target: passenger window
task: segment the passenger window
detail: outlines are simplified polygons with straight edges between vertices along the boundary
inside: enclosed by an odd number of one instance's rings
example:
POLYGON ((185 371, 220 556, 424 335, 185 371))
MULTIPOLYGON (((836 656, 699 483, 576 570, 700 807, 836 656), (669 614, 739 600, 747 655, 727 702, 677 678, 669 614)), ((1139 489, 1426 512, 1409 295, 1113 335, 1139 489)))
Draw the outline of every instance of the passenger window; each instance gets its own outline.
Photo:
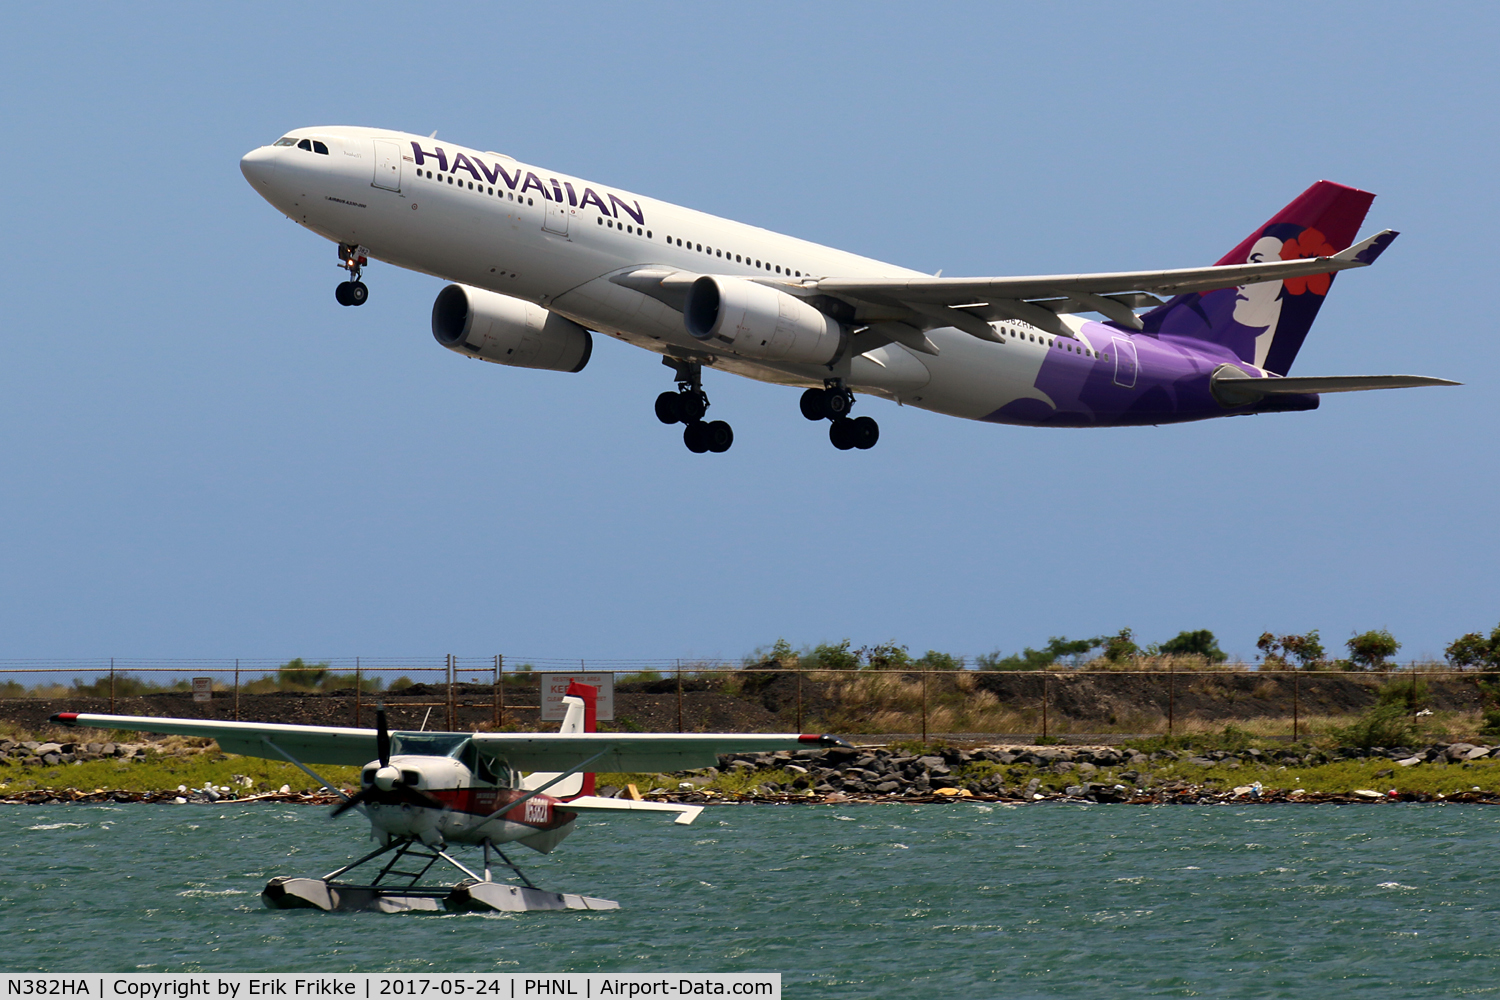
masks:
POLYGON ((314 140, 313 143, 313 149, 315 153, 326 155, 329 153, 328 148, 323 142, 314 140))
POLYGON ((722 257, 723 255, 722 251, 717 251, 716 254, 717 257, 722 257))
POLYGON ((646 238, 651 239, 652 237, 652 232, 648 230, 647 232, 646 230, 646 238))
POLYGON ((701 244, 696 246, 696 248, 698 252, 702 252, 703 248, 701 244))
POLYGON ((276 147, 290 147, 296 145, 296 139, 289 137, 283 137, 272 144, 276 147))
POLYGON ((311 151, 311 145, 309 139, 303 139, 297 143, 297 148, 307 151, 311 151))
POLYGON ((781 273, 781 268, 778 264, 775 267, 775 273, 781 273))

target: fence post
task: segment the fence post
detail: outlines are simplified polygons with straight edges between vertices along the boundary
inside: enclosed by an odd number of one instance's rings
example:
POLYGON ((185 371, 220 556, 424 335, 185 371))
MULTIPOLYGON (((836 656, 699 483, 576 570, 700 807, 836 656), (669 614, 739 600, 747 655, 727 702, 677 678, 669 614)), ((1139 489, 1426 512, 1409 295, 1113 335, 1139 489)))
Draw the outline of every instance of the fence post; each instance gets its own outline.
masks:
POLYGON ((677 658, 676 663, 677 710, 677 733, 683 733, 683 689, 682 684, 681 661, 677 658))
POLYGON ((927 720, 928 698, 928 691, 927 670, 922 670, 921 675, 922 697, 921 724, 921 738, 925 746, 927 740, 927 720))
POLYGON ((448 728, 450 732, 456 731, 456 712, 454 700, 454 692, 455 654, 447 654, 446 659, 447 687, 447 700, 448 728))
POLYGON ((114 659, 112 656, 110 663, 109 708, 111 714, 115 713, 115 678, 114 659))
POLYGON ((361 727, 362 707, 362 671, 360 658, 356 656, 356 709, 355 728, 361 727))
POLYGON ((237 657, 235 661, 234 690, 234 718, 237 722, 240 717, 240 664, 237 657))
POLYGON ((501 657, 497 654, 494 658, 493 665, 492 696, 492 726, 498 728, 500 721, 499 708, 500 704, 499 697, 501 657))
POLYGON ((1046 740, 1048 736, 1049 681, 1051 676, 1043 670, 1042 679, 1043 696, 1042 703, 1042 739, 1046 740))
POLYGON ((1169 670, 1169 696, 1168 719, 1168 735, 1172 735, 1174 728, 1175 702, 1175 666, 1169 670))
POLYGON ((1293 742, 1298 739, 1299 719, 1300 672, 1294 671, 1293 714, 1293 742))
POLYGON ((498 724, 503 726, 503 721, 505 708, 504 695, 504 671, 503 654, 499 654, 497 658, 498 682, 498 724))
POLYGON ((800 734, 803 730, 803 722, 802 724, 803 710, 802 681, 802 671, 799 667, 796 674, 797 704, 796 730, 800 734))

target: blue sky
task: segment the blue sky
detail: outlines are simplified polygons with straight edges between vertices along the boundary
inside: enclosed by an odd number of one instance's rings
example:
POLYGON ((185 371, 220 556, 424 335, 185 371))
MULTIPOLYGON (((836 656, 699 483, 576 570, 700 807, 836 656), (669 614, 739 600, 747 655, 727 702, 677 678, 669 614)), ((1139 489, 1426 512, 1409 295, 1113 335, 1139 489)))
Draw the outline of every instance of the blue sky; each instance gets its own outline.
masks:
POLYGON ((1500 622, 1495 303, 1498 9, 1485 4, 1237 5, 349 5, 12 6, 0 44, 0 119, 18 154, 6 174, 0 277, 0 657, 461 655, 733 658, 783 636, 796 645, 844 638, 971 654, 1130 627, 1146 642, 1205 627, 1247 657, 1260 632, 1318 630, 1335 645, 1357 629, 1389 628, 1413 655, 1437 655, 1453 636, 1500 622), (295 126, 362 123, 428 133, 926 271, 996 276, 1211 263, 1315 179, 1329 178, 1379 194, 1365 228, 1404 232, 1376 268, 1340 277, 1292 373, 1420 373, 1460 379, 1466 387, 1331 396, 1318 411, 1146 429, 1025 429, 971 423, 864 399, 883 431, 875 451, 839 453, 797 413, 797 392, 712 374, 705 385, 737 439, 727 456, 691 456, 650 407, 671 377, 653 356, 601 338, 587 370, 574 376, 466 363, 433 342, 427 315, 441 282, 374 264, 367 307, 338 307, 334 247, 278 216, 239 176, 238 157, 295 126))

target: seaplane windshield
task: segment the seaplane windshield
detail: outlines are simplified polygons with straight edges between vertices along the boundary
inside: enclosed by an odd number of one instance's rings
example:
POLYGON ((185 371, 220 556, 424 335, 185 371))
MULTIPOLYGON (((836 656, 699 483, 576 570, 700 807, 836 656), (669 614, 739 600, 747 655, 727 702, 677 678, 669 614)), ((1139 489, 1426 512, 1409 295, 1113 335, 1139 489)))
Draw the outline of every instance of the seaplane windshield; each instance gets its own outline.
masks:
POLYGON ((440 756, 459 758, 470 743, 469 736, 462 734, 391 733, 392 754, 440 756))

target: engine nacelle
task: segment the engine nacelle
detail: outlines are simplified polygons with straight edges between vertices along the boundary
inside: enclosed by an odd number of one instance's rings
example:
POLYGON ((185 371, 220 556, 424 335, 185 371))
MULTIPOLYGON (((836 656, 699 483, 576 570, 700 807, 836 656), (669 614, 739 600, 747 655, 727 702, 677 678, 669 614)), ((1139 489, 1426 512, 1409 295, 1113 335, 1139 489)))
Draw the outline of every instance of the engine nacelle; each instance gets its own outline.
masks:
POLYGON ((802 300, 777 289, 751 281, 732 277, 704 276, 695 280, 689 289, 683 314, 688 332, 696 338, 748 358, 825 366, 837 357, 844 343, 844 333, 838 322, 802 300))
POLYGON ((467 356, 515 367, 572 372, 582 371, 591 356, 592 340, 589 330, 528 301, 477 288, 455 284, 445 287, 436 298, 432 313, 432 331, 439 344, 467 356))

